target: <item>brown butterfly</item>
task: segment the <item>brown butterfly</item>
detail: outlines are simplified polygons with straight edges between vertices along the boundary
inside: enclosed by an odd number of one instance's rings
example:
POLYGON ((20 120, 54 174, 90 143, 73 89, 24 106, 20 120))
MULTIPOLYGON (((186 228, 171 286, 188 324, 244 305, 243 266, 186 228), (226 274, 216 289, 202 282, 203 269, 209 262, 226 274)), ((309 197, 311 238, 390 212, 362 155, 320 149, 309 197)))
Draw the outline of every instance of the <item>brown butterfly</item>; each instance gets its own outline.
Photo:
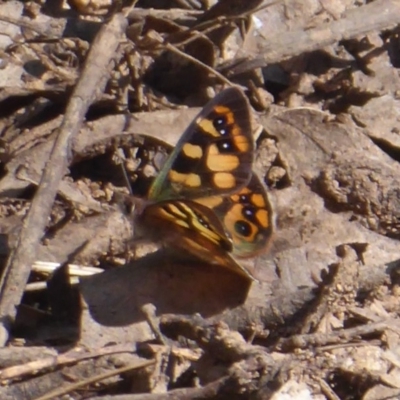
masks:
POLYGON ((254 143, 251 130, 250 108, 245 95, 238 88, 230 88, 223 91, 207 104, 185 131, 150 188, 146 205, 136 212, 136 221, 142 229, 154 239, 189 253, 209 263, 225 267, 251 280, 255 279, 249 271, 241 266, 236 259, 253 256, 264 248, 272 232, 272 211, 264 187, 251 169, 254 155, 254 143))

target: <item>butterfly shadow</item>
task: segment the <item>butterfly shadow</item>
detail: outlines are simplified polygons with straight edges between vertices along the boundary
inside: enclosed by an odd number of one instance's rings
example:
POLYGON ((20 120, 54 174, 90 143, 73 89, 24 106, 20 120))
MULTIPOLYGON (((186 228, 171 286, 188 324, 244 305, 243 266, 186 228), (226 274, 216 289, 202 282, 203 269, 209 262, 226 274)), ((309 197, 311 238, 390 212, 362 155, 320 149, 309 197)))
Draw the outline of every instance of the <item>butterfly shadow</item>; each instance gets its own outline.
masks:
POLYGON ((208 265, 196 260, 183 261, 164 250, 160 250, 122 267, 106 271, 102 273, 81 279, 80 292, 91 318, 99 324, 107 326, 124 326, 145 320, 142 306, 150 303, 154 305, 158 316, 169 313, 184 314, 200 313, 204 318, 219 314, 225 310, 237 307, 245 302, 250 286, 250 282, 240 276, 230 272, 226 269, 208 265))

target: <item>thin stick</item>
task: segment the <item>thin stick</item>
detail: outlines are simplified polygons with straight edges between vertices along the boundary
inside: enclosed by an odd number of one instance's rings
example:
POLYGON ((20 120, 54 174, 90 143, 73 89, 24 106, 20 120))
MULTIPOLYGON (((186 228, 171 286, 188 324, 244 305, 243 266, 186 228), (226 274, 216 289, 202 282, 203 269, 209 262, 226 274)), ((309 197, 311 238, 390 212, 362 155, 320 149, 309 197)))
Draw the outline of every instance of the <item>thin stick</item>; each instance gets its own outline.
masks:
POLYGON ((69 101, 64 117, 48 161, 47 162, 35 196, 32 201, 30 209, 24 220, 17 244, 11 253, 4 271, 0 285, 0 345, 4 345, 8 337, 8 332, 16 314, 16 308, 20 301, 30 273, 30 267, 35 260, 38 245, 44 231, 61 180, 66 171, 69 157, 72 140, 79 131, 86 113, 90 105, 102 92, 109 74, 109 68, 126 25, 126 21, 121 14, 116 14, 99 32, 94 41, 88 55, 80 78, 69 101))
POLYGON ((0 379, 2 382, 18 378, 26 377, 26 376, 40 373, 51 368, 59 367, 65 365, 69 365, 81 361, 107 355, 121 353, 131 353, 136 350, 132 344, 128 345, 120 345, 110 346, 98 349, 91 349, 90 351, 86 351, 80 348, 76 348, 65 353, 54 356, 45 357, 41 359, 27 362, 24 364, 16 365, 0 370, 0 379))
POLYGON ((155 360, 151 360, 132 364, 101 374, 95 376, 61 388, 59 388, 44 395, 34 400, 50 400, 55 398, 69 393, 80 388, 100 381, 128 371, 141 368, 145 368, 155 364, 155 360))
POLYGON ((165 346, 169 346, 167 341, 162 334, 160 330, 159 323, 159 321, 156 315, 156 307, 152 304, 147 304, 143 305, 141 309, 145 316, 146 320, 148 323, 153 333, 158 341, 165 346))
POLYGON ((168 43, 166 45, 165 43, 165 48, 193 62, 198 65, 199 65, 205 69, 213 75, 220 79, 221 81, 230 86, 233 86, 232 82, 230 81, 224 76, 211 67, 202 62, 195 58, 185 53, 178 49, 174 46, 168 43))

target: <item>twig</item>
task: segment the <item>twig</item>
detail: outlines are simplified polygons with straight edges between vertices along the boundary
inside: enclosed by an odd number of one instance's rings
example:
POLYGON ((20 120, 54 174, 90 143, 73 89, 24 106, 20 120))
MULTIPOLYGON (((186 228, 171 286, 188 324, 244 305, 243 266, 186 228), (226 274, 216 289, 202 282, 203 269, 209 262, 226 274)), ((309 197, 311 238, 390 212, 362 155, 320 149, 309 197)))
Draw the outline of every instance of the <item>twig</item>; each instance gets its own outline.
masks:
POLYGON ((248 398, 257 397, 257 392, 261 386, 270 381, 275 380, 281 365, 271 358, 263 354, 255 352, 245 361, 231 367, 226 375, 209 383, 202 387, 174 389, 166 393, 137 394, 125 395, 100 396, 92 397, 91 400, 123 400, 129 398, 129 400, 191 400, 195 399, 238 398, 237 393, 241 393, 241 398, 248 398))
POLYGON ((90 378, 82 380, 76 383, 69 385, 65 387, 59 388, 44 395, 34 400, 50 400, 55 398, 69 393, 80 388, 100 381, 128 371, 141 368, 145 368, 155 364, 155 360, 149 360, 151 361, 146 361, 134 363, 102 374, 100 374, 90 378))
POLYGON ((55 356, 46 357, 38 360, 28 362, 21 365, 17 365, 0 370, 0 380, 3 381, 23 377, 27 375, 31 375, 35 373, 39 373, 44 370, 54 367, 75 363, 79 361, 112 354, 129 352, 132 353, 135 349, 133 345, 118 345, 114 346, 110 346, 98 349, 93 349, 89 351, 85 351, 81 349, 74 349, 65 353, 55 356))
POLYGON ((230 86, 232 86, 232 82, 228 80, 228 79, 213 68, 186 53, 183 52, 174 46, 168 43, 166 45, 165 43, 165 48, 172 52, 173 52, 185 58, 202 67, 208 71, 211 74, 215 76, 219 79, 224 83, 230 86))
POLYGON ((158 18, 164 20, 169 20, 173 21, 182 20, 191 20, 196 21, 205 11, 193 10, 186 10, 178 8, 160 9, 154 9, 152 8, 148 9, 136 8, 128 14, 128 18, 129 22, 140 20, 142 21, 149 17, 158 18))
POLYGON ((156 315, 156 307, 152 304, 148 303, 148 304, 143 305, 141 309, 145 316, 146 320, 150 327, 157 340, 162 344, 166 346, 168 346, 167 340, 165 339, 160 330, 159 323, 159 321, 156 315))
POLYGON ((340 400, 340 399, 328 384, 326 381, 318 377, 317 376, 316 380, 319 384, 322 392, 329 400, 340 400))
POLYGON ((80 78, 75 88, 67 107, 63 121, 59 129, 58 135, 47 163, 29 212, 24 220, 18 241, 8 260, 0 285, 0 317, 2 325, 0 327, 0 345, 4 345, 7 340, 10 326, 16 315, 16 307, 20 302, 30 271, 30 267, 35 259, 37 248, 45 227, 61 180, 66 171, 72 140, 79 131, 86 113, 90 105, 102 92, 108 76, 110 64, 114 56, 121 37, 126 27, 126 21, 121 14, 116 14, 99 32, 93 43, 80 78))
MULTIPOLYGON (((172 390, 166 393, 157 393, 145 394, 147 393, 133 394, 129 395, 129 400, 176 400, 211 399, 215 399, 218 393, 229 387, 232 383, 229 377, 223 377, 208 384, 203 387, 189 388, 183 388, 172 390)), ((109 396, 96 396, 89 399, 91 400, 126 400, 128 395, 111 395, 109 396)), ((229 398, 227 394, 224 398, 229 398)))
MULTIPOLYGON (((103 269, 95 267, 77 265, 73 264, 68 264, 69 274, 71 276, 76 276, 80 277, 85 276, 89 276, 94 274, 103 272, 103 269)), ((32 271, 40 273, 49 275, 53 273, 62 264, 55 262, 36 261, 32 266, 32 271)))
MULTIPOLYGON (((80 282, 78 277, 89 276, 94 274, 103 272, 104 270, 96 267, 73 265, 75 264, 68 264, 68 269, 69 281, 70 285, 76 285, 80 282)), ((36 261, 32 266, 32 271, 46 275, 52 274, 62 264, 53 262, 46 262, 36 261)), ((47 289, 47 281, 41 281, 39 282, 32 282, 27 284, 25 288, 25 292, 31 292, 36 291, 43 290, 47 289)))
POLYGON ((195 341, 198 343, 200 348, 214 356, 218 353, 218 359, 227 363, 234 362, 247 357, 257 349, 261 354, 265 349, 246 342, 242 335, 237 332, 230 330, 226 324, 222 322, 212 323, 209 322, 198 315, 187 317, 182 315, 178 316, 169 314, 165 314, 160 318, 162 326, 167 326, 171 329, 175 329, 179 331, 180 335, 195 341))
POLYGON ((33 23, 26 18, 15 18, 5 15, 0 15, 0 21, 6 22, 10 24, 12 24, 16 26, 25 28, 37 33, 38 34, 47 37, 47 39, 53 39, 51 38, 59 39, 59 35, 53 36, 49 36, 47 30, 47 25, 44 29, 43 24, 39 24, 33 23))
POLYGON ((348 343, 354 340, 360 340, 360 337, 373 333, 383 332, 388 329, 392 329, 388 323, 384 322, 380 322, 372 324, 364 325, 354 328, 338 330, 329 334, 323 333, 319 333, 299 335, 295 335, 286 339, 279 340, 275 347, 281 349, 285 352, 288 351, 292 351, 296 348, 308 348, 317 347, 321 350, 327 350, 327 345, 338 345, 342 343, 348 343))

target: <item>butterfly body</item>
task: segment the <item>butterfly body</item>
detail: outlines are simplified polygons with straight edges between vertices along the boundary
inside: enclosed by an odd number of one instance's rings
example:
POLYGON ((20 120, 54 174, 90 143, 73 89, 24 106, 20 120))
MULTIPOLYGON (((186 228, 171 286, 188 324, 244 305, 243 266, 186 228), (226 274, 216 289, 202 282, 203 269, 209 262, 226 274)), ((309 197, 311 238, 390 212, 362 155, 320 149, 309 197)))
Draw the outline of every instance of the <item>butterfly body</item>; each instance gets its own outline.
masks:
POLYGON ((271 208, 264 188, 252 170, 254 150, 248 101, 239 89, 230 88, 223 91, 207 104, 185 131, 150 188, 148 196, 148 205, 137 213, 137 223, 147 231, 153 239, 187 252, 211 264, 216 264, 229 269, 251 280, 255 279, 248 270, 240 266, 235 257, 248 257, 258 252, 264 247, 272 232, 271 208))

